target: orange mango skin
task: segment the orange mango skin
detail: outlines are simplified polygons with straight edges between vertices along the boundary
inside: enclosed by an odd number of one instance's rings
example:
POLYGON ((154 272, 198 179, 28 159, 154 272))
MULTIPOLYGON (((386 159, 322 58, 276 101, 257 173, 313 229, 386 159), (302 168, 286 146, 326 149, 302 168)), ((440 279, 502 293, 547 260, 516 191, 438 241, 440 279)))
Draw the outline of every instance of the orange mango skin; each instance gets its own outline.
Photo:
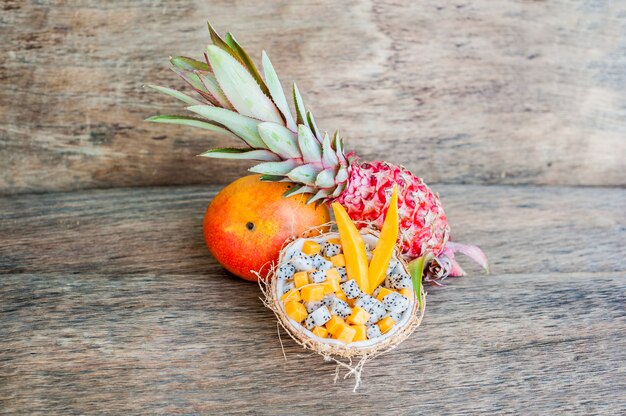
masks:
POLYGON ((306 205, 309 194, 291 196, 285 199, 282 194, 294 185, 287 183, 260 181, 260 175, 249 175, 236 180, 220 191, 210 203, 204 216, 203 231, 207 247, 216 260, 230 272, 246 280, 257 281, 257 277, 252 270, 259 272, 263 277, 267 277, 270 262, 278 260, 280 250, 286 240, 293 236, 304 236, 309 228, 319 226, 329 222, 330 216, 328 208, 322 204, 316 208, 314 204, 306 205), (248 229, 247 223, 253 223, 254 229, 248 229))

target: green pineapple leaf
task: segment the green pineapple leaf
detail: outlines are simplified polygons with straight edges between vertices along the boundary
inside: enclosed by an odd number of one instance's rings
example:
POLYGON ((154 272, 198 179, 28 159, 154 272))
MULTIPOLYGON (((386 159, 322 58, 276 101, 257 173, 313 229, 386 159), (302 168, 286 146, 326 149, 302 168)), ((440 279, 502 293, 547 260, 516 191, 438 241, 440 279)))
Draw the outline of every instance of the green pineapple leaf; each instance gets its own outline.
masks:
POLYGON ((211 149, 197 156, 212 158, 229 159, 249 160, 268 161, 276 161, 280 160, 275 154, 270 151, 261 149, 249 150, 251 149, 229 148, 218 148, 214 149, 211 149))
POLYGON ((292 188, 284 193, 282 197, 287 197, 300 194, 308 193, 312 193, 316 190, 315 189, 309 186, 305 186, 298 184, 292 188))
POLYGON ((202 102, 179 91, 169 88, 150 84, 146 84, 146 86, 162 93, 166 94, 183 102, 190 105, 202 105, 202 102))
POLYGON ((202 119, 186 116, 165 115, 160 115, 156 116, 150 117, 144 121, 152 122, 174 124, 183 125, 200 128, 228 135, 236 138, 240 138, 234 134, 230 131, 220 126, 215 125, 206 121, 202 119))
POLYGON ((320 170, 316 165, 312 164, 304 164, 296 167, 287 174, 288 178, 297 183, 302 183, 306 185, 314 186, 316 178, 320 170))
POLYGON ((315 182, 315 186, 319 188, 332 188, 335 184, 335 168, 328 168, 318 173, 315 182))
POLYGON ((318 128, 317 127, 312 114, 310 111, 306 113, 307 121, 308 124, 315 137, 319 140, 322 140, 322 136, 318 128))
POLYGON ((204 71, 211 71, 207 63, 196 60, 191 58, 180 56, 175 56, 170 58, 170 63, 177 68, 186 71, 193 71, 197 70, 204 71))
POLYGON ((301 124, 298 127, 298 144, 304 159, 304 163, 320 163, 322 159, 322 153, 320 143, 316 140, 308 126, 301 124))
POLYGON ((305 124, 305 120, 306 110, 301 96, 297 87, 296 83, 294 81, 292 90, 293 92, 293 96, 294 104, 296 112, 296 120, 297 124, 305 124))
POLYGON ((280 124, 269 122, 265 122, 258 125, 258 131, 262 139, 269 149, 281 156, 282 159, 295 158, 303 157, 297 144, 297 138, 293 132, 280 124))
POLYGON ((224 126, 235 134, 250 146, 256 148, 267 149, 267 147, 261 138, 258 132, 258 121, 229 110, 208 105, 196 105, 187 108, 188 110, 198 114, 212 121, 220 124, 224 126))
POLYGON ((256 81, 261 89, 266 95, 266 96, 271 97, 270 93, 267 86, 264 81, 254 63, 249 56, 241 46, 230 32, 227 32, 225 41, 231 48, 239 57, 241 61, 256 81))
POLYGON ((212 42, 215 45, 229 54, 241 62, 239 57, 237 53, 223 40, 208 21, 207 22, 208 28, 212 42))
POLYGON ((278 182, 284 179, 284 177, 279 175, 275 175, 263 174, 265 175, 261 175, 260 178, 261 181, 265 181, 278 182))
POLYGON ((262 90, 254 78, 242 64, 225 51, 214 45, 207 46, 207 56, 216 78, 219 85, 233 107, 242 115, 255 118, 264 121, 268 121, 280 124, 284 122, 281 115, 275 105, 271 100, 262 90))
POLYGON ((297 162, 293 160, 284 160, 286 161, 274 162, 267 162, 256 165, 250 168, 249 171, 265 175, 273 175, 284 176, 293 169, 297 166, 297 162))
POLYGON ((265 51, 262 51, 262 65, 265 77, 266 84, 270 92, 271 97, 276 105, 283 115, 286 121, 286 127, 295 132, 297 130, 297 126, 289 108, 284 92, 277 75, 265 51))
POLYGON ((310 204, 314 202, 323 200, 325 198, 330 194, 330 190, 328 189, 320 189, 317 193, 307 200, 306 204, 310 204))
POLYGON ((423 308, 421 291, 422 293, 422 279, 425 266, 433 257, 432 253, 428 253, 420 257, 409 262, 409 271, 413 283, 413 287, 417 297, 419 308, 421 309, 423 308))
POLYGON ((338 165, 338 160, 337 156, 332 148, 330 139, 328 134, 326 133, 324 136, 322 143, 322 162, 325 167, 333 167, 338 165))
POLYGON ((217 106, 231 110, 235 110, 234 109, 221 89, 215 77, 212 73, 204 73, 202 74, 197 74, 200 80, 204 86, 211 95, 215 101, 217 106))

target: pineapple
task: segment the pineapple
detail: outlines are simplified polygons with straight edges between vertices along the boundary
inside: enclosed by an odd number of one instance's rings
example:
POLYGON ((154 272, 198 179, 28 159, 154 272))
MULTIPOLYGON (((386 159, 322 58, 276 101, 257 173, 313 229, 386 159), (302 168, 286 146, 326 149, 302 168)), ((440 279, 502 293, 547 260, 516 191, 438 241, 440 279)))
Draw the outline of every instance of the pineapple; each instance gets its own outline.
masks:
POLYGON ((222 39, 209 23, 209 31, 213 44, 207 47, 203 61, 177 56, 170 59, 173 70, 197 92, 197 98, 169 88, 151 85, 150 87, 184 102, 193 116, 151 116, 148 121, 192 126, 231 136, 244 142, 245 147, 211 149, 199 156, 211 158, 254 160, 260 162, 249 170, 262 175, 262 180, 292 182, 297 184, 284 195, 311 194, 308 203, 340 203, 360 227, 371 226, 381 229, 394 185, 398 187, 398 209, 400 217, 400 230, 398 241, 403 255, 408 261, 429 254, 448 268, 431 281, 444 279, 450 272, 464 274, 454 259, 454 251, 468 253, 486 268, 485 255, 477 247, 458 244, 449 245, 450 229, 439 197, 419 178, 403 167, 382 161, 362 162, 352 153, 346 153, 343 140, 338 131, 331 135, 319 129, 311 112, 307 111, 297 85, 293 84, 292 93, 295 109, 295 118, 291 111, 277 75, 266 53, 262 53, 262 75, 245 51, 229 32, 222 39))

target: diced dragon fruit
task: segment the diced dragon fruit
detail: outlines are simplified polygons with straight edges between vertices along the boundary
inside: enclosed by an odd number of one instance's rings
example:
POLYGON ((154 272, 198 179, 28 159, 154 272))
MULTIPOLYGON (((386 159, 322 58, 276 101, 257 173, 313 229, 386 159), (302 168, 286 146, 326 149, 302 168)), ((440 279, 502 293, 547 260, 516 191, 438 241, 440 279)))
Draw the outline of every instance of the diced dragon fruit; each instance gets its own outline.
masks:
POLYGON ((377 301, 376 299, 369 295, 362 293, 358 298, 355 303, 355 306, 357 306, 363 309, 369 313, 372 311, 377 301))
POLYGON ((293 264, 289 263, 283 263, 278 267, 277 274, 277 278, 282 280, 286 280, 292 278, 296 270, 295 266, 293 264))
POLYGON ((307 329, 311 330, 316 326, 315 323, 314 316, 313 318, 312 314, 309 314, 305 320, 304 323, 307 329))
POLYGON ((381 319, 383 319, 387 317, 390 317, 397 323, 402 319, 403 315, 403 313, 396 313, 388 312, 388 313, 381 317, 381 319))
POLYGON ((291 290, 295 288, 295 286, 294 282, 286 282, 283 286, 282 294, 286 293, 291 290))
POLYGON ((344 301, 335 297, 331 299, 330 310, 332 315, 336 315, 344 319, 351 315, 352 310, 348 304, 344 301))
POLYGON ((308 271, 314 269, 313 263, 310 257, 308 256, 303 256, 299 257, 294 257, 294 258, 290 260, 291 264, 295 267, 297 271, 308 271))
POLYGON ((327 257, 332 257, 340 253, 342 248, 338 245, 326 242, 322 245, 322 253, 327 257))
POLYGON ((394 292, 389 294, 384 297, 382 302, 384 305, 386 310, 392 313, 400 313, 404 311, 408 308, 409 304, 409 300, 405 297, 398 293, 394 292))
POLYGON ((400 264, 397 259, 391 258, 389 265, 387 269, 386 274, 388 276, 390 276, 398 272, 401 267, 400 268, 400 264))
POLYGON ((357 297, 362 293, 356 281, 354 280, 347 280, 349 281, 345 282, 340 285, 342 290, 345 294, 348 299, 352 299, 357 297))
POLYGON ((315 326, 321 326, 323 325, 331 319, 331 315, 329 309, 324 305, 323 305, 314 311, 309 315, 313 318, 315 326))
POLYGON ((376 338, 382 336, 380 329, 377 325, 372 325, 367 328, 366 333, 368 339, 371 339, 376 338))
POLYGON ((347 281, 347 272, 345 267, 337 267, 336 269, 340 276, 341 281, 342 283, 347 281))
POLYGON ((325 281, 326 279, 326 275, 325 271, 319 270, 315 270, 317 271, 311 272, 309 273, 309 277, 312 283, 321 283, 325 281))
POLYGON ((393 274, 392 276, 388 276, 385 281, 385 286, 389 288, 395 289, 412 288, 412 281, 409 275, 403 274, 393 274))
POLYGON ((317 302, 303 302, 306 309, 309 314, 311 313, 320 307, 324 305, 324 303, 323 301, 319 301, 317 302))
POLYGON ((318 269, 322 271, 325 271, 331 269, 333 266, 332 262, 328 261, 329 260, 325 260, 319 265, 318 269))
POLYGON ((314 268, 319 270, 321 265, 326 261, 320 254, 315 254, 311 256, 310 257, 313 267, 314 268))

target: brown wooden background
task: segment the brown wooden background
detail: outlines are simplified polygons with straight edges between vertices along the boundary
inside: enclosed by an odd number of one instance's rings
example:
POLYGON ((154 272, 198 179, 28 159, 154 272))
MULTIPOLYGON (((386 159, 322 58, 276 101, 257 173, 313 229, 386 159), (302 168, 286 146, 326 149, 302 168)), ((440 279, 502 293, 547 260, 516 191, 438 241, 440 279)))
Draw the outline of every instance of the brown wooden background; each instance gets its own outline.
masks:
POLYGON ((425 0, 193 1, 171 0, 0 0, 0 414, 505 414, 626 414, 626 41, 626 2, 615 0, 425 0), (231 30, 256 59, 265 48, 286 87, 295 79, 321 128, 342 130, 349 146, 365 159, 385 159, 406 165, 440 192, 456 240, 479 244, 489 257, 493 274, 486 276, 464 261, 471 276, 450 281, 444 289, 428 288, 428 305, 423 326, 397 349, 366 365, 362 387, 352 394, 353 380, 333 382, 334 367, 298 347, 283 334, 285 361, 271 313, 260 304, 258 289, 229 275, 206 251, 200 228, 205 206, 224 184, 246 172, 243 164, 195 158, 202 150, 228 142, 204 131, 142 122, 149 115, 180 111, 174 101, 142 87, 143 83, 183 86, 166 67, 171 54, 199 56, 208 40, 205 25, 208 17, 221 32, 231 30))
POLYGON ((321 128, 343 130, 349 147, 367 159, 385 159, 407 165, 430 183, 574 185, 625 185, 624 162, 626 155, 626 3, 619 1, 376 1, 227 1, 117 0, 45 1, 3 0, 0 21, 1 50, 0 63, 0 190, 3 194, 119 186, 225 183, 246 172, 240 163, 200 160, 193 156, 226 140, 210 133, 174 126, 152 125, 141 121, 149 115, 180 110, 172 100, 142 87, 147 82, 179 87, 183 85, 167 67, 167 56, 183 54, 199 57, 207 43, 206 21, 209 17, 220 31, 231 30, 257 60, 265 48, 287 87, 296 79, 321 128))

